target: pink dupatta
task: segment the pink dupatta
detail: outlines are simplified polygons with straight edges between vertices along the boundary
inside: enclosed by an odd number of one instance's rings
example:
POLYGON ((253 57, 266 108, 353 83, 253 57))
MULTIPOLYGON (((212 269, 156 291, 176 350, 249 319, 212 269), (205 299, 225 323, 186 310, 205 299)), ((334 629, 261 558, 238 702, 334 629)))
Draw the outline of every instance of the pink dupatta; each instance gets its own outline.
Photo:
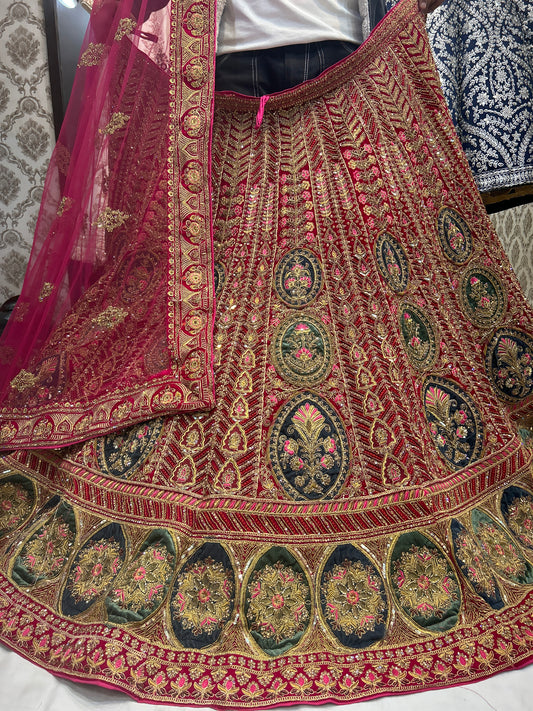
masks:
POLYGON ((214 290, 209 177, 211 124, 214 88, 215 2, 184 0, 151 0, 101 0, 95 4, 79 61, 77 76, 64 124, 49 167, 33 248, 22 293, 1 341, 0 448, 58 448, 163 414, 213 407, 212 335, 214 316, 214 290))

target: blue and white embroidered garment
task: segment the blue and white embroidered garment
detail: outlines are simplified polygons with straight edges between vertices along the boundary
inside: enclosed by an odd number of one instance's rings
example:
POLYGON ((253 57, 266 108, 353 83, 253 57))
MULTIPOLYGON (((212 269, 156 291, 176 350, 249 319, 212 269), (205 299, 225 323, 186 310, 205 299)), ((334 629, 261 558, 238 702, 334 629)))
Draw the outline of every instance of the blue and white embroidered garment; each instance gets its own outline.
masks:
MULTIPOLYGON (((479 188, 483 192, 533 183, 533 0, 450 0, 428 17, 427 29, 441 79, 444 93, 454 122, 479 188)), ((389 8, 395 4, 394 0, 387 0, 389 8)))

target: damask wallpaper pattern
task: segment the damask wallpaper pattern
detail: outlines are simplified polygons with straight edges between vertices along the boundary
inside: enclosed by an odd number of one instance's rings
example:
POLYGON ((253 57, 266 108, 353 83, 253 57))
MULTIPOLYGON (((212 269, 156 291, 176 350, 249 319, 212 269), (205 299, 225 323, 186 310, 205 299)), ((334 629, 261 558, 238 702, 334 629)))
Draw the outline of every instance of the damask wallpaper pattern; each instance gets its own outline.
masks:
POLYGON ((490 216, 497 233, 507 254, 528 301, 533 305, 533 202, 496 213, 490 216))
POLYGON ((40 0, 30 2, 0 0, 0 304, 8 298, 19 293, 29 255, 48 162, 54 142, 54 138, 43 12, 40 0))

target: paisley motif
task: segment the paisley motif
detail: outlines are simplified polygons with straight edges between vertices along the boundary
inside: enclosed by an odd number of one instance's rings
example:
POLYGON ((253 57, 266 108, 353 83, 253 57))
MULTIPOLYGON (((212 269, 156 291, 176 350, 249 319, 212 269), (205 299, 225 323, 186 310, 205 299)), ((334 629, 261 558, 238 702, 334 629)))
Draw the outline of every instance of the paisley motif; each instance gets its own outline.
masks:
POLYGON ((310 392, 303 392, 293 397, 278 412, 270 435, 269 456, 272 467, 279 481, 291 498, 313 500, 333 497, 338 491, 346 477, 349 463, 349 449, 346 433, 339 415, 326 400, 310 392))
POLYGON ((429 632, 441 632, 451 629, 456 625, 461 602, 459 585, 450 561, 432 541, 418 531, 412 531, 399 536, 392 551, 389 566, 389 579, 397 602, 403 612, 417 627, 429 632))
POLYGON ((141 621, 156 611, 165 599, 173 572, 176 555, 175 545, 171 535, 166 530, 153 530, 143 543, 138 553, 130 563, 123 566, 112 587, 105 601, 109 620, 116 623, 123 623, 141 621))
POLYGON ((331 632, 342 645, 354 649, 365 648, 384 638, 386 630, 386 623, 388 612, 388 604, 383 582, 378 570, 361 551, 350 544, 338 546, 331 554, 323 568, 320 584, 320 603, 323 620, 331 632))
POLYGON ((517 402, 529 396, 533 391, 533 340, 530 335, 517 329, 501 328, 495 332, 486 349, 485 360, 485 365, 488 376, 497 395, 503 400, 509 402, 517 402))
POLYGON ((311 617, 311 606, 310 583, 301 566, 296 559, 285 547, 272 547, 257 562, 247 582, 245 589, 244 610, 245 620, 254 639, 264 652, 272 657, 286 652, 299 643, 309 625, 311 617))
POLYGON ((67 616, 74 617, 84 612, 99 599, 105 596, 111 588, 124 562, 126 546, 125 538, 121 526, 115 523, 111 523, 98 531, 84 544, 77 554, 69 570, 61 601, 61 611, 67 616))
POLYGON ((182 566, 176 579, 171 596, 170 612, 174 634, 180 643, 186 647, 200 649, 215 643, 219 638, 233 611, 235 595, 235 576, 230 559, 226 551, 220 544, 208 542, 202 545, 182 566))
POLYGON ((482 328, 488 328, 496 326, 502 318, 507 306, 507 297, 500 279, 493 271, 480 266, 476 266, 467 270, 461 280, 459 292, 460 302, 465 315, 473 324, 482 328))
POLYGON ((508 488, 503 492, 500 505, 502 513, 509 528, 522 545, 533 550, 533 495, 528 491, 519 487, 513 486, 508 488))
POLYGON ((418 370, 427 370, 433 365, 438 356, 437 333, 430 319, 424 311, 410 303, 404 302, 400 307, 398 317, 401 337, 410 363, 418 370))
POLYGON ((289 306, 299 308, 310 304, 316 297, 320 291, 323 279, 321 267, 317 258, 314 253, 307 249, 294 249, 285 254, 278 264, 275 270, 275 290, 281 300, 289 306))
POLYGON ((62 572, 71 554, 76 538, 76 522, 73 507, 64 502, 60 502, 53 514, 28 538, 16 558, 12 569, 11 576, 15 583, 22 586, 32 586, 41 581, 51 581, 56 579, 62 572))
POLYGON ((435 377, 431 377, 425 381, 422 391, 423 404, 430 431, 437 450, 446 463, 453 469, 457 470, 467 466, 479 458, 482 453, 484 433, 483 426, 479 412, 473 400, 461 387, 451 380, 435 377))
POLYGON ((305 314, 290 316, 281 323, 274 336, 272 347, 272 359, 279 374, 286 380, 296 385, 313 385, 323 380, 328 374, 331 364, 331 345, 329 336, 324 326, 319 320, 305 314))
POLYGON ((101 471, 108 475, 120 478, 126 478, 132 476, 137 469, 145 462, 154 448, 162 429, 163 421, 160 417, 134 426, 128 429, 98 439, 96 445, 97 460, 101 471))
POLYGON ((437 220, 438 237, 443 252, 448 259, 455 264, 460 265, 466 263, 472 254, 473 248, 471 232, 469 227, 461 215, 455 210, 449 207, 445 207, 440 210, 437 220))
POLYGON ((488 560, 473 533, 461 524, 457 519, 451 521, 451 532, 455 557, 462 573, 479 596, 494 609, 501 609, 504 605, 500 590, 488 560))
POLYGON ((474 509, 471 514, 472 528, 487 558, 495 572, 508 580, 520 584, 531 584, 533 580, 533 569, 531 565, 523 556, 519 548, 500 524, 487 514, 479 509, 474 509))
POLYGON ((2 537, 20 526, 28 519, 32 512, 35 504, 36 494, 34 485, 30 480, 13 470, 8 470, 8 474, 0 479, 0 537, 2 537))
POLYGON ((409 279, 409 268, 407 258, 404 250, 400 243, 391 235, 385 232, 380 235, 375 244, 374 248, 376 261, 380 272, 383 278, 391 289, 397 293, 401 293, 405 291, 407 287, 409 279))

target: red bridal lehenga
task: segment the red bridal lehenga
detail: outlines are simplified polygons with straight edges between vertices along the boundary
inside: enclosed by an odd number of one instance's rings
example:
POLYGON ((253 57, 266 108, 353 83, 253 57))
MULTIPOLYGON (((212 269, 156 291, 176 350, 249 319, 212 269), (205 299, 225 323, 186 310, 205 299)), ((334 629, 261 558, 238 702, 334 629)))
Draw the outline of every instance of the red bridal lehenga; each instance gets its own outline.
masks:
POLYGON ((318 78, 266 101, 213 92, 214 4, 184 1, 148 13, 145 1, 97 6, 80 61, 77 94, 52 161, 27 280, 2 345, 4 385, 1 434, 5 455, 0 481, 0 635, 5 644, 55 674, 118 688, 143 701, 240 708, 353 700, 464 683, 528 663, 533 655, 533 490, 530 449, 517 437, 533 390, 533 332, 531 314, 484 210, 444 104, 415 0, 404 0, 385 18, 359 51, 318 78))

